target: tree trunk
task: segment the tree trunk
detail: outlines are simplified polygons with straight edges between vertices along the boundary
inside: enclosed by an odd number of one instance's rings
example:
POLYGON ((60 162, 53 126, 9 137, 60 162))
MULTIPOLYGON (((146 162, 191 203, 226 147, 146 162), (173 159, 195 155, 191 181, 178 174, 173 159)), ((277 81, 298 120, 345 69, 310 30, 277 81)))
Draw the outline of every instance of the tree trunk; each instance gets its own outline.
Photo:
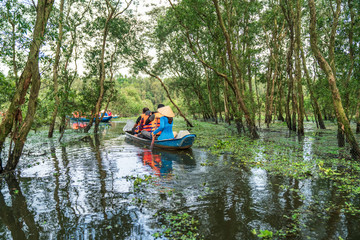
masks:
POLYGON ((226 80, 224 80, 224 104, 225 118, 225 122, 229 124, 229 125, 231 124, 230 120, 229 105, 228 88, 228 84, 226 80))
POLYGON ((230 38, 229 34, 226 29, 220 11, 218 0, 213 0, 214 5, 216 10, 217 17, 226 41, 226 45, 227 55, 229 59, 231 73, 232 75, 232 79, 235 92, 236 99, 239 106, 239 110, 242 110, 244 114, 251 136, 255 139, 259 138, 259 136, 256 130, 256 127, 254 122, 250 115, 248 110, 244 102, 240 87, 236 76, 235 63, 234 58, 232 52, 230 38))
POLYGON ((350 13, 350 21, 351 19, 349 33, 348 32, 349 39, 349 54, 350 66, 345 83, 345 88, 344 105, 345 111, 347 116, 349 117, 350 97, 350 90, 349 85, 354 65, 354 56, 353 37, 354 30, 355 18, 353 8, 352 0, 348 0, 348 4, 350 13))
POLYGON ((15 136, 17 137, 14 149, 12 155, 9 159, 7 166, 5 167, 5 171, 13 170, 16 166, 22 151, 22 148, 25 142, 28 131, 30 128, 33 121, 34 115, 31 116, 30 113, 35 114, 38 91, 38 87, 40 87, 40 76, 33 76, 33 74, 38 74, 38 66, 39 50, 42 43, 48 18, 51 11, 54 0, 38 0, 37 15, 33 35, 33 40, 30 47, 30 50, 26 64, 19 80, 19 83, 11 103, 6 113, 6 115, 3 119, 0 126, 0 154, 2 152, 4 141, 12 129, 13 123, 20 123, 22 119, 21 107, 24 103, 26 94, 30 84, 32 84, 30 96, 37 98, 33 99, 29 99, 28 107, 29 107, 24 124, 20 130, 20 136, 15 136))
POLYGON ((210 83, 210 81, 206 67, 207 66, 203 66, 204 68, 205 75, 206 79, 208 94, 210 106, 213 116, 216 119, 214 119, 216 124, 218 124, 218 121, 215 107, 214 107, 212 95, 210 83))
POLYGON ((277 88, 278 94, 278 115, 277 120, 284 122, 285 120, 283 116, 282 104, 283 100, 283 92, 282 75, 280 70, 280 75, 278 79, 278 85, 277 83, 278 89, 277 88))
POLYGON ((260 99, 259 95, 258 86, 256 79, 257 75, 255 70, 254 77, 254 82, 256 94, 257 99, 258 111, 258 126, 260 129, 261 125, 261 106, 260 99))
POLYGON ((53 133, 55 125, 58 109, 60 103, 58 93, 58 79, 57 81, 58 75, 58 69, 60 57, 60 49, 62 44, 63 32, 63 16, 64 0, 61 0, 60 4, 60 8, 59 29, 59 34, 57 42, 55 60, 53 68, 53 72, 54 90, 55 103, 54 110, 52 116, 51 122, 49 128, 48 137, 51 138, 53 137, 53 133))
POLYGON ((26 116, 24 122, 23 122, 18 134, 15 135, 13 140, 15 144, 14 143, 14 148, 10 154, 7 164, 4 171, 10 171, 15 169, 19 161, 28 134, 32 125, 34 118, 36 110, 37 104, 37 100, 40 88, 41 82, 39 70, 38 61, 35 61, 32 68, 32 77, 30 95, 28 102, 28 106, 26 116))
POLYGON ((295 33, 295 61, 296 73, 295 73, 297 85, 298 107, 298 131, 297 131, 299 136, 304 136, 304 100, 302 87, 301 66, 300 57, 301 35, 301 11, 300 0, 296 0, 296 12, 295 33))
POLYGON ((360 97, 360 90, 359 88, 358 101, 356 109, 356 133, 360 133, 360 99, 359 101, 360 97))
POLYGON ((306 64, 306 60, 302 46, 300 46, 301 55, 303 67, 307 84, 310 96, 314 110, 314 117, 316 117, 317 121, 318 122, 321 129, 326 129, 322 116, 320 108, 316 98, 314 95, 313 91, 310 77, 306 64))
POLYGON ((271 116, 270 103, 272 84, 272 58, 273 52, 271 48, 270 53, 268 65, 268 68, 266 76, 267 81, 266 82, 266 93, 265 112, 265 123, 268 129, 271 122, 271 116))
MULTIPOLYGON (((316 13, 315 4, 314 0, 309 0, 308 4, 310 9, 310 38, 311 47, 318 62, 320 67, 324 72, 327 77, 332 96, 334 108, 336 115, 338 123, 341 127, 340 126, 340 130, 346 134, 347 140, 351 146, 351 152, 355 160, 360 160, 360 148, 354 136, 350 127, 350 124, 346 116, 343 108, 339 91, 336 84, 336 78, 334 73, 330 65, 325 59, 318 48, 317 40, 316 25, 316 13)), ((340 0, 337 0, 337 14, 341 13, 340 12, 340 0)), ((337 23, 337 19, 334 19, 333 27, 335 30, 331 34, 335 34, 336 27, 337 23)))
POLYGON ((290 38, 290 44, 287 55, 287 65, 288 83, 288 89, 286 105, 286 122, 289 129, 289 130, 293 130, 292 119, 292 117, 290 109, 290 104, 292 99, 293 87, 292 65, 292 60, 293 46, 292 42, 293 42, 290 38))

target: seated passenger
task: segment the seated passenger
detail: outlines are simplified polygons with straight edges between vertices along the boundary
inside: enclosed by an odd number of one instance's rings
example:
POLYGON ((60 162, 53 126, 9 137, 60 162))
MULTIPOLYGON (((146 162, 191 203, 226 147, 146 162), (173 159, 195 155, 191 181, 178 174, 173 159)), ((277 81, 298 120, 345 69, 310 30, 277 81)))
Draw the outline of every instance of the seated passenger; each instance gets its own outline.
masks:
MULTIPOLYGON (((161 119, 160 118, 162 115, 157 112, 159 111, 154 111, 156 112, 152 112, 152 114, 148 119, 145 124, 150 124, 148 123, 152 122, 154 123, 152 124, 156 124, 153 122, 157 117, 157 119, 161 119)), ((157 108, 158 109, 165 106, 166 105, 160 104, 159 104, 157 108)), ((161 126, 160 125, 160 121, 157 122, 157 127, 161 126)))
POLYGON ((166 106, 161 108, 160 109, 159 107, 158 112, 164 116, 160 117, 160 126, 154 131, 153 132, 153 137, 155 136, 160 132, 161 132, 160 136, 156 139, 158 140, 173 139, 174 137, 172 129, 173 125, 173 118, 175 115, 173 111, 171 110, 170 106, 166 106))
POLYGON ((137 119, 135 124, 134 125, 132 129, 132 133, 134 134, 136 133, 140 133, 139 126, 140 128, 140 123, 141 119, 146 112, 149 111, 149 108, 145 107, 146 108, 143 108, 142 112, 143 112, 137 119))
POLYGON ((145 124, 146 120, 151 116, 151 111, 146 111, 144 115, 143 113, 141 120, 140 121, 139 128, 140 134, 137 136, 144 138, 151 138, 152 126, 152 124, 151 123, 145 124))

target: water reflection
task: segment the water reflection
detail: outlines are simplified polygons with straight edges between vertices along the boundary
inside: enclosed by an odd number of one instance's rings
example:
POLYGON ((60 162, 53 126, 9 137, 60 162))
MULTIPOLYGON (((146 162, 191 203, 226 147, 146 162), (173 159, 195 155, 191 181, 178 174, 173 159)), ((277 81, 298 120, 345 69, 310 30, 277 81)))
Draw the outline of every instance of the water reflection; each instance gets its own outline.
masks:
POLYGON ((86 127, 88 123, 84 122, 75 122, 71 124, 71 128, 75 130, 80 129, 82 129, 86 127))
MULTIPOLYGON (((273 176, 261 168, 249 168, 236 161, 229 155, 214 156, 201 149, 195 149, 187 151, 166 151, 158 149, 150 151, 145 147, 126 142, 121 132, 122 126, 112 122, 112 127, 104 128, 100 135, 88 136, 81 135, 79 139, 61 144, 43 139, 43 143, 32 149, 45 154, 23 156, 16 178, 0 178, 0 239, 152 239, 152 234, 160 229, 163 223, 153 216, 154 213, 188 213, 200 222, 199 229, 204 239, 259 239, 250 232, 254 229, 275 232, 280 229, 294 232, 286 236, 291 239, 336 239, 340 236, 344 239, 360 239, 358 228, 360 223, 359 216, 344 213, 344 200, 332 182, 319 179, 296 180, 287 177, 273 176), (142 186, 143 190, 135 193, 133 182, 128 180, 128 176, 140 176, 152 174, 156 182, 142 186), (146 203, 134 204, 133 198, 145 199, 146 203)), ((304 161, 310 161, 318 143, 316 137, 305 137, 297 148, 304 161)), ((274 154, 282 154, 276 149, 259 149, 259 154, 253 156, 258 162, 271 161, 274 154)), ((360 206, 359 196, 345 200, 355 206, 360 206)), ((71 133, 77 137, 79 131, 75 130, 71 133)), ((296 136, 288 141, 298 141, 296 136)))
POLYGON ((193 153, 191 149, 184 151, 170 151, 155 149, 152 151, 148 149, 144 149, 137 154, 142 159, 143 165, 151 168, 156 176, 171 179, 173 176, 173 162, 182 165, 196 165, 194 158, 193 153))
POLYGON ((11 197, 11 201, 10 206, 8 206, 9 202, 5 200, 4 195, 0 191, 0 217, 3 224, 7 227, 10 232, 13 239, 39 239, 39 234, 40 228, 37 224, 34 219, 34 215, 28 208, 26 199, 23 195, 18 181, 13 175, 9 174, 6 178, 6 184, 8 188, 8 192, 11 197))

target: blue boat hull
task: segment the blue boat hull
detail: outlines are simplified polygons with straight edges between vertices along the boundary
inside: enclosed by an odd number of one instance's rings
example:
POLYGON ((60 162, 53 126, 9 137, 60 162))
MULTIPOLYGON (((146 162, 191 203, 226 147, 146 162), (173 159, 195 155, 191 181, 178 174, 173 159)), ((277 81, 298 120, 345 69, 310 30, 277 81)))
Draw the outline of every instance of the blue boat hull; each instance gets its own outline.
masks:
MULTIPOLYGON (((85 122, 89 122, 90 120, 91 119, 83 118, 70 118, 71 120, 76 121, 85 122)), ((102 121, 100 122, 109 122, 112 118, 112 116, 107 116, 109 117, 103 117, 102 121)), ((95 117, 94 120, 95 122, 95 117)))
MULTIPOLYGON (((191 135, 187 135, 182 138, 177 139, 159 140, 155 140, 154 145, 155 148, 168 149, 174 150, 187 149, 191 147, 197 135, 193 134, 189 134, 191 135)), ((134 136, 127 132, 125 132, 126 137, 130 140, 134 142, 135 142, 149 146, 151 145, 151 140, 145 139, 138 137, 134 136)))

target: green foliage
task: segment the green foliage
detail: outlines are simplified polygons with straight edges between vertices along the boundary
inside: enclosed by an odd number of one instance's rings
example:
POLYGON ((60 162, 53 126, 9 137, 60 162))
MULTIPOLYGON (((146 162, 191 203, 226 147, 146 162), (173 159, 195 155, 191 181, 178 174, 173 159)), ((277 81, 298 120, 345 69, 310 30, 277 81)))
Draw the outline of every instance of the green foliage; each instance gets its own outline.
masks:
POLYGON ((145 175, 142 177, 136 176, 138 177, 132 176, 127 176, 127 178, 125 178, 129 181, 134 181, 133 183, 134 191, 140 191, 143 186, 152 182, 153 178, 151 175, 145 175))
POLYGON ((179 213, 177 214, 167 213, 159 215, 159 220, 163 222, 164 225, 162 226, 163 230, 162 232, 155 232, 152 236, 156 238, 165 237, 168 239, 181 239, 185 240, 202 239, 201 235, 198 232, 199 221, 187 213, 179 213))
POLYGON ((14 68, 15 64, 17 68, 17 73, 19 76, 21 70, 25 64, 25 60, 27 55, 28 49, 32 40, 32 31, 35 20, 36 12, 34 8, 29 4, 22 1, 14 0, 10 1, 0 1, 0 30, 1 34, 0 41, 0 49, 1 55, 0 61, 9 67, 11 76, 15 77, 14 68))
POLYGON ((15 80, 11 77, 5 77, 0 71, 0 111, 5 111, 6 103, 9 103, 14 93, 15 85, 15 80))

